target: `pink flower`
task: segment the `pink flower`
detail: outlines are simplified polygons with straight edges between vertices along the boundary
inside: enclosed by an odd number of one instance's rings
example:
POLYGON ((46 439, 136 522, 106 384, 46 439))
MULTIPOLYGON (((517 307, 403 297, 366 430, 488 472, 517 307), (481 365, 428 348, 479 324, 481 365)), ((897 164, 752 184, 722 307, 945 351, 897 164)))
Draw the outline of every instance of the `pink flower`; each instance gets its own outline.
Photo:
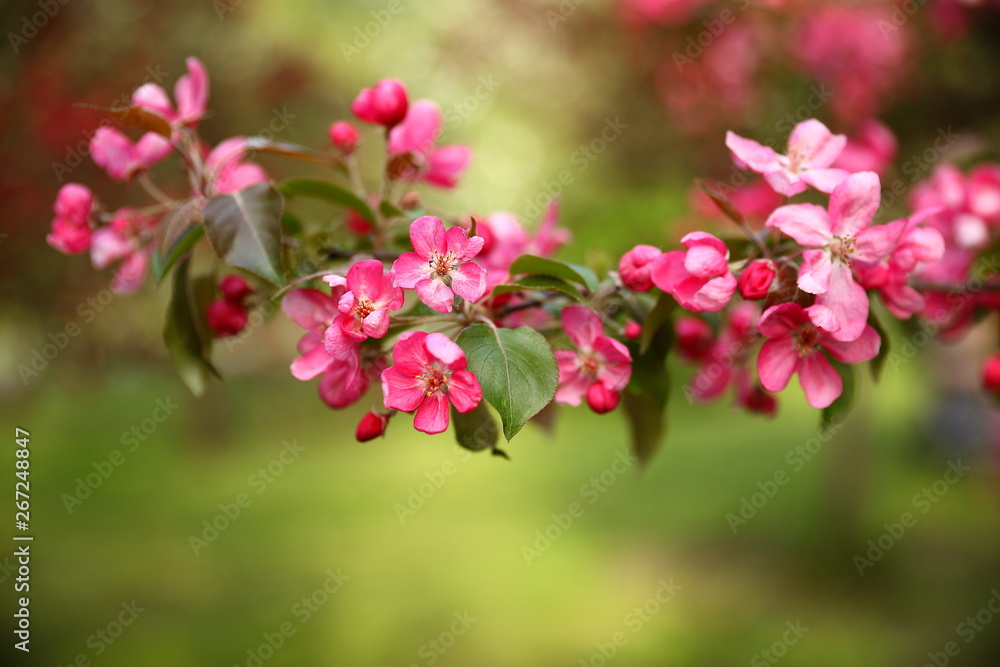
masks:
POLYGON ((129 180, 135 173, 144 171, 169 155, 172 149, 170 141, 159 134, 152 132, 145 133, 137 143, 133 143, 127 136, 115 128, 107 127, 99 127, 90 140, 90 153, 95 163, 104 169, 114 179, 124 181, 129 180))
POLYGON ((757 369, 763 388, 775 392, 783 390, 794 373, 799 373, 799 380, 810 406, 817 409, 828 407, 842 392, 842 380, 823 352, 842 363, 858 363, 870 360, 877 356, 881 342, 879 336, 871 326, 865 326, 860 336, 849 342, 840 341, 832 335, 839 327, 838 318, 830 309, 818 304, 804 309, 796 303, 782 303, 766 310, 759 321, 759 330, 768 340, 763 345, 757 358, 757 369))
POLYGON ((220 338, 235 336, 246 328, 248 321, 248 313, 246 308, 240 304, 226 299, 220 299, 210 303, 206 313, 207 326, 212 330, 214 336, 220 338))
POLYGON ((728 303, 737 287, 737 280, 729 271, 728 262, 729 250, 721 240, 705 232, 692 232, 681 239, 681 243, 689 250, 665 252, 653 261, 651 272, 653 283, 664 291, 672 294, 682 307, 695 312, 718 312, 728 303))
POLYGON ((402 307, 404 297, 401 289, 393 284, 392 274, 383 274, 384 268, 380 260, 365 260, 352 265, 345 278, 338 275, 325 276, 324 281, 333 286, 346 286, 347 291, 339 298, 338 309, 341 314, 327 331, 323 342, 336 357, 338 346, 351 342, 360 342, 369 337, 382 338, 387 332, 390 318, 389 311, 402 307))
POLYGON ((756 341, 759 310, 755 303, 741 302, 730 308, 721 335, 716 339, 707 323, 699 318, 692 317, 680 318, 677 323, 678 347, 682 357, 697 362, 699 369, 683 390, 689 398, 705 401, 717 398, 731 385, 736 387, 736 403, 755 412, 764 407, 773 412, 774 402, 761 397, 761 392, 756 379, 748 368, 751 350, 756 341))
POLYGON ((737 283, 741 295, 744 299, 751 300, 762 299, 766 297, 777 273, 777 268, 774 262, 770 260, 755 260, 746 266, 740 274, 737 283))
POLYGON ((351 105, 352 112, 362 121, 374 124, 380 124, 386 127, 393 127, 404 119, 407 114, 408 104, 406 89, 400 81, 392 79, 384 79, 371 88, 362 89, 351 105))
POLYGON ((133 93, 132 104, 161 116, 176 128, 188 125, 196 125, 204 115, 207 105, 209 93, 209 81, 207 71, 204 66, 197 58, 189 57, 186 61, 188 73, 178 79, 174 91, 177 107, 176 112, 164 89, 153 83, 144 84, 133 93))
POLYGON ((650 290, 654 287, 651 272, 653 261, 663 254, 661 250, 649 245, 637 245, 622 256, 618 269, 623 283, 628 289, 639 292, 645 292, 650 290))
POLYGON ((486 292, 486 271, 474 262, 469 261, 481 251, 484 241, 482 237, 476 236, 468 237, 466 231, 459 227, 453 227, 446 231, 440 219, 432 216, 425 216, 413 221, 409 233, 414 252, 403 253, 393 264, 392 272, 396 285, 408 289, 415 289, 422 302, 437 312, 450 313, 455 294, 471 303, 479 300, 486 292))
POLYGON ((123 260, 112 283, 112 290, 117 293, 132 293, 139 289, 145 280, 148 270, 150 253, 146 238, 155 225, 155 221, 127 208, 117 210, 110 224, 94 231, 92 244, 90 249, 92 265, 97 269, 102 269, 116 261, 123 260))
POLYGON ((51 232, 45 237, 50 246, 66 254, 79 254, 89 249, 91 242, 90 214, 94 204, 94 196, 86 186, 70 182, 60 189, 53 207, 55 217, 52 222, 51 232))
POLYGON ((328 353, 323 341, 326 330, 333 325, 334 319, 339 316, 338 303, 344 291, 344 287, 334 287, 330 296, 316 289, 296 289, 287 294, 282 303, 282 310, 298 325, 308 332, 298 342, 298 350, 301 356, 291 363, 291 374, 299 380, 307 381, 320 376, 318 389, 321 399, 331 407, 337 409, 345 407, 357 401, 367 389, 373 376, 384 368, 384 358, 380 358, 377 351, 372 355, 367 351, 363 359, 359 345, 346 345, 341 348, 342 357, 336 359, 328 353))
POLYGON ((870 265, 878 263, 895 249, 905 228, 905 220, 874 227, 868 227, 880 204, 880 185, 878 176, 872 171, 851 175, 831 193, 828 210, 813 204, 792 205, 779 208, 768 218, 767 226, 777 228, 805 247, 815 248, 803 252, 803 261, 797 281, 799 289, 817 296, 817 302, 831 309, 836 315, 839 325, 833 334, 838 340, 855 340, 865 329, 870 303, 864 288, 855 281, 852 268, 855 264, 870 265))
POLYGON ((408 412, 415 410, 414 429, 429 434, 441 433, 446 430, 450 422, 449 403, 460 413, 466 413, 476 408, 482 398, 482 390, 476 377, 466 369, 467 362, 463 350, 443 334, 412 331, 401 335, 393 350, 394 365, 381 372, 384 403, 387 408, 408 412))
POLYGON ((348 154, 354 152, 359 143, 359 134, 357 129, 351 124, 345 121, 340 121, 332 123, 328 130, 329 139, 332 146, 343 153, 348 154))
POLYGON ((985 389, 994 393, 1000 393, 1000 353, 994 353, 985 362, 982 369, 982 377, 983 385, 985 389))
POLYGON ((850 174, 846 170, 830 168, 845 146, 847 138, 842 135, 834 135, 819 121, 811 119, 796 125, 789 138, 786 155, 780 155, 770 148, 728 131, 726 137, 726 146, 731 150, 733 158, 738 166, 744 166, 762 175, 776 192, 789 196, 802 193, 808 185, 828 194, 850 174))
POLYGON ((898 148, 896 138, 887 126, 875 119, 869 119, 860 124, 855 134, 848 137, 845 147, 834 163, 834 167, 840 168, 852 173, 867 171, 872 171, 883 175, 895 158, 898 148))
POLYGON ((409 109, 404 120, 390 131, 387 147, 390 157, 397 158, 408 156, 410 162, 404 162, 398 176, 412 180, 421 179, 430 184, 446 188, 455 187, 460 174, 466 169, 471 159, 471 150, 465 146, 447 146, 435 148, 435 144, 441 131, 441 112, 436 104, 428 100, 421 100, 414 103, 409 109))
MULTIPOLYGON (((497 285, 508 282, 511 277, 509 271, 513 262, 523 254, 534 254, 545 257, 551 255, 571 237, 569 231, 558 226, 559 205, 557 200, 553 199, 549 203, 537 230, 533 236, 512 213, 496 212, 485 218, 477 218, 477 234, 484 239, 484 245, 475 261, 487 271, 487 286, 490 290, 497 285)), ((462 227, 471 227, 471 220, 462 223, 462 227)))
POLYGON ((555 354, 559 369, 559 385, 555 395, 555 401, 562 404, 577 406, 586 395, 591 408, 599 412, 601 408, 617 405, 617 394, 626 387, 631 376, 631 356, 628 349, 620 342, 604 335, 604 328, 597 314, 585 306, 575 305, 563 308, 561 317, 563 328, 577 349, 573 350, 556 350, 555 354), (602 385, 603 389, 590 391, 594 384, 602 385))
POLYGON ((242 160, 248 151, 246 138, 237 136, 227 139, 219 143, 208 155, 205 164, 209 193, 222 195, 235 193, 252 185, 268 182, 269 178, 263 168, 256 164, 242 160))

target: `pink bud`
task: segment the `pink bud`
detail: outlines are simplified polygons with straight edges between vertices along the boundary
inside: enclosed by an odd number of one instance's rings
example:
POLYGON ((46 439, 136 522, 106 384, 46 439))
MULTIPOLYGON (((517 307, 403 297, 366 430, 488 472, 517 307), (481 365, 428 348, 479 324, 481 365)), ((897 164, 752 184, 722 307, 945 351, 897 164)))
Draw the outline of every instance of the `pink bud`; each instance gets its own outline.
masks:
POLYGON ((714 334, 709 324, 698 317, 686 316, 678 319, 675 326, 676 332, 676 344, 679 355, 688 360, 695 360, 703 358, 710 351, 714 341, 714 334))
POLYGON ((624 331, 624 336, 630 340, 636 340, 642 335, 642 326, 635 322, 631 321, 626 324, 624 331))
POLYGON ((659 249, 648 245, 637 245, 622 257, 619 264, 619 273, 625 286, 633 291, 642 292, 649 291, 653 286, 651 274, 651 263, 663 253, 659 249))
POLYGON ((1000 353, 995 353, 986 361, 983 367, 983 384, 986 389, 995 393, 1000 393, 1000 353))
POLYGON ((381 414, 374 412, 367 412, 361 419, 356 429, 355 438, 360 442, 366 442, 374 439, 383 436, 387 427, 389 416, 385 414, 381 414))
POLYGON ((86 186, 75 183, 68 183, 59 190, 53 209, 57 218, 63 218, 81 225, 86 224, 94 202, 94 197, 92 193, 86 186))
POLYGON ((346 213, 345 223, 349 230, 355 234, 363 236, 367 235, 372 232, 373 227, 371 223, 363 217, 355 209, 348 209, 346 213))
POLYGON ((769 416, 775 416, 777 405, 775 397, 771 394, 767 392, 760 386, 755 387, 739 397, 739 401, 748 411, 769 416))
POLYGON ((246 297, 253 293, 252 287, 241 277, 237 275, 231 274, 222 278, 219 284, 219 289, 225 300, 237 304, 241 304, 246 297))
POLYGON ((352 103, 352 111, 360 120, 389 127, 395 126, 405 118, 409 106, 405 88, 401 82, 391 79, 386 79, 379 82, 375 87, 363 89, 352 103))
POLYGON ((738 279, 738 289, 743 298, 749 300, 756 300, 766 297, 777 272, 775 262, 768 260, 757 260, 752 262, 743 270, 738 279))
POLYGON ((248 312, 244 307, 221 298, 211 303, 206 311, 206 320, 215 337, 220 338, 238 335, 246 327, 248 320, 248 312))
POLYGON ((328 131, 330 143, 335 148, 346 154, 350 154, 357 148, 359 141, 359 134, 356 128, 351 124, 345 121, 340 121, 332 123, 328 131))
POLYGON ((620 401, 620 393, 609 389, 601 382, 594 382, 589 387, 586 394, 586 399, 589 407, 597 414, 604 414, 613 410, 617 407, 620 401))

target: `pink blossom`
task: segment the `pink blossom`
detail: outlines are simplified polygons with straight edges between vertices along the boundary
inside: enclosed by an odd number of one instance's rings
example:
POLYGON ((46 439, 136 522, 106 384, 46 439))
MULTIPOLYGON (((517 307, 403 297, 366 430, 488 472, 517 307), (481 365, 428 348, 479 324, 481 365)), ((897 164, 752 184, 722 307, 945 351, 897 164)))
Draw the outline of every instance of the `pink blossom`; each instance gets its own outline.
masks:
POLYGON ((693 232, 680 239, 687 251, 673 251, 664 253, 654 260, 651 271, 652 279, 655 285, 664 291, 672 294, 682 307, 695 312, 715 312, 721 310, 728 303, 737 287, 737 280, 729 271, 728 262, 729 250, 721 240, 705 232, 693 232))
POLYGON ((205 164, 209 193, 221 195, 234 193, 256 184, 268 182, 269 177, 262 167, 254 163, 243 161, 248 150, 246 137, 237 136, 222 141, 208 154, 205 164))
POLYGON ((879 352, 881 340, 873 328, 866 325, 861 335, 854 340, 846 342, 837 339, 832 335, 839 326, 838 318, 830 309, 818 304, 804 309, 796 303, 784 303, 772 307, 765 311, 759 322, 759 330, 768 340, 763 345, 757 358, 757 369, 763 388, 776 393, 786 387, 792 375, 799 373, 799 380, 810 406, 817 409, 828 407, 843 392, 842 379, 827 359, 825 352, 838 361, 845 363, 858 363, 874 359, 879 352))
POLYGON ((813 249, 805 250, 797 283, 800 290, 817 295, 817 302, 831 309, 836 315, 840 326, 831 334, 839 340, 855 340, 865 329, 869 308, 869 300, 864 288, 855 280, 852 267, 857 264, 875 265, 894 251, 905 228, 905 220, 884 225, 868 227, 880 204, 880 185, 878 175, 872 172, 863 172, 850 176, 831 193, 828 210, 813 204, 792 205, 779 208, 768 218, 767 226, 777 228, 802 245, 813 249))
POLYGON ((875 119, 869 119, 862 122, 858 127, 856 133, 848 137, 846 145, 832 166, 854 173, 865 171, 872 171, 883 175, 895 159, 898 147, 896 139, 892 132, 886 125, 875 119))
POLYGON ((170 141, 159 134, 152 132, 145 133, 135 144, 123 133, 113 127, 99 127, 90 140, 90 153, 95 163, 107 171, 112 178, 123 181, 129 180, 134 174, 146 170, 169 155, 172 149, 170 141))
POLYGON ((631 376, 631 356, 628 349, 620 342, 604 335, 604 329, 598 315, 584 305, 574 305, 563 308, 561 317, 563 328, 577 350, 556 350, 555 354, 559 369, 559 384, 554 401, 576 407, 586 395, 590 406, 592 399, 599 408, 617 405, 617 399, 610 396, 609 392, 616 395, 625 388, 631 376), (595 390, 592 397, 590 391, 594 384, 602 384, 603 390, 595 390))
POLYGON ((347 291, 339 298, 338 309, 341 314, 327 330, 324 343, 334 356, 339 356, 335 350, 346 342, 359 342, 369 338, 382 338, 387 332, 390 319, 389 310, 399 309, 403 303, 403 290, 394 285, 392 274, 383 274, 384 268, 380 260, 365 260, 352 265, 345 278, 338 275, 325 276, 324 281, 333 286, 346 286, 347 291))
POLYGON ((651 273, 653 261, 663 254, 661 250, 653 246, 647 245, 637 245, 623 255, 619 263, 618 271, 623 283, 628 289, 639 292, 645 292, 650 290, 654 287, 651 273))
POLYGON ((840 154, 846 143, 844 135, 834 135, 819 121, 810 119, 795 126, 789 138, 786 155, 780 155, 770 148, 728 131, 726 137, 726 145, 731 151, 735 163, 762 174, 775 191, 786 196, 792 196, 803 192, 808 185, 828 194, 850 174, 846 170, 829 168, 840 154))
POLYGON ((90 249, 92 265, 97 269, 102 269, 117 261, 122 261, 112 284, 112 290, 117 293, 132 293, 139 289, 145 280, 149 265, 148 235, 155 226, 155 221, 127 208, 117 210, 110 224, 94 231, 92 244, 90 249))
MULTIPOLYGON (((549 203, 537 230, 534 234, 530 233, 513 214, 505 212, 495 212, 485 218, 477 219, 477 234, 484 238, 484 246, 474 261, 487 271, 487 287, 491 290, 494 286, 510 281, 510 267, 517 258, 524 254, 533 254, 545 257, 550 256, 571 237, 568 230, 558 226, 559 205, 557 200, 553 199, 549 203)), ((462 225, 472 227, 470 221, 462 225)))
POLYGON ((79 254, 89 249, 91 242, 90 216, 94 205, 94 196, 86 186, 70 182, 60 189, 53 207, 55 217, 52 222, 51 232, 45 237, 50 246, 66 254, 79 254))
POLYGON ((190 57, 185 60, 188 71, 184 76, 180 77, 175 85, 174 94, 177 104, 176 112, 165 91, 158 84, 146 83, 133 93, 132 104, 161 116, 176 128, 188 125, 196 125, 202 118, 206 111, 209 93, 209 80, 206 68, 197 58, 190 57))
POLYGON ((354 153, 358 145, 360 137, 357 129, 351 124, 345 121, 340 121, 332 123, 328 130, 329 139, 332 146, 337 149, 346 154, 354 153))
POLYGON ((460 227, 452 227, 446 231, 440 219, 432 216, 425 216, 413 221, 409 233, 414 252, 403 253, 393 264, 392 273, 398 286, 408 289, 415 289, 420 300, 434 310, 443 313, 451 312, 455 295, 472 302, 479 300, 486 292, 486 271, 474 262, 469 261, 481 251, 485 240, 479 236, 468 237, 466 231, 460 227))
POLYGON ((482 392, 478 379, 466 369, 467 361, 463 350, 443 334, 412 331, 401 335, 393 350, 394 365, 381 373, 385 407, 406 412, 415 411, 414 429, 429 434, 441 433, 446 430, 450 422, 449 403, 460 413, 466 413, 476 408, 482 398, 482 392))
POLYGON ((408 104, 406 89, 400 81, 392 79, 384 79, 371 88, 362 89, 353 102, 351 108, 356 117, 365 122, 384 125, 386 127, 393 127, 404 119, 407 114, 408 104))
POLYGON ((247 309, 239 303, 224 299, 220 299, 210 303, 206 313, 206 322, 215 337, 220 338, 235 336, 246 328, 249 315, 247 309))
POLYGON ((332 408, 338 409, 348 406, 360 398, 368 388, 373 376, 378 374, 384 366, 384 359, 380 359, 378 353, 362 355, 362 351, 358 345, 345 345, 340 348, 341 357, 335 358, 328 353, 323 341, 326 330, 333 325, 334 319, 340 315, 337 305, 346 288, 334 287, 330 296, 316 289, 296 289, 287 294, 282 303, 282 308, 286 315, 307 332, 298 342, 298 350, 301 356, 293 361, 291 367, 292 375, 303 382, 320 376, 318 389, 321 398, 332 408))
POLYGON ((408 157, 409 161, 403 163, 399 176, 411 180, 422 180, 430 184, 445 188, 454 188, 460 175, 467 167, 471 159, 471 152, 468 147, 459 145, 434 147, 441 130, 441 112, 436 104, 428 100, 420 100, 411 105, 403 121, 390 130, 387 147, 390 157, 397 158, 408 157))
POLYGON ((762 299, 766 297, 777 273, 777 268, 774 262, 770 260, 756 260, 749 263, 740 274, 737 284, 741 295, 744 299, 751 300, 762 299))

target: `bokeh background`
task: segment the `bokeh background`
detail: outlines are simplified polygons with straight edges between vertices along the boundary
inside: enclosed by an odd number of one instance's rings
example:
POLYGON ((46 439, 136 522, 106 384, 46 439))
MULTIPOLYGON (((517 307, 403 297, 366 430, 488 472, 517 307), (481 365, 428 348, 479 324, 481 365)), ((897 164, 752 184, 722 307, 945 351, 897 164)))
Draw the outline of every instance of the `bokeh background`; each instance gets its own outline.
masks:
MULTIPOLYGON (((1000 586, 995 413, 977 390, 977 372, 998 323, 986 321, 958 346, 922 345, 912 331, 896 330, 896 343, 916 342, 920 354, 891 358, 878 388, 865 377, 856 409, 825 443, 796 386, 784 392, 776 420, 739 413, 726 404, 692 406, 675 390, 666 443, 645 471, 625 466, 626 430, 620 415, 563 411, 550 432, 530 425, 506 448, 512 461, 462 451, 447 436, 423 437, 398 420, 387 439, 359 445, 352 428, 371 401, 337 414, 287 373, 297 330, 280 317, 214 350, 225 379, 196 400, 175 376, 160 338, 166 289, 96 302, 112 276, 93 271, 85 257, 63 258, 44 242, 60 178, 87 183, 104 201, 130 203, 141 194, 110 181, 86 156, 86 142, 99 119, 73 102, 110 105, 149 79, 171 88, 189 54, 204 60, 212 77, 211 115, 201 127, 208 140, 258 132, 280 117, 278 137, 320 147, 358 89, 386 76, 405 80, 413 98, 434 98, 446 113, 446 141, 471 144, 475 161, 458 190, 425 194, 431 204, 460 214, 511 210, 530 226, 567 169, 562 221, 576 237, 561 256, 604 267, 637 242, 666 245, 706 219, 690 193, 693 177, 733 178, 723 138, 726 129, 783 144, 791 117, 815 116, 842 132, 876 116, 896 131, 900 149, 886 179, 911 185, 941 159, 964 165, 997 158, 1000 18, 991 3, 712 2, 656 0, 402 0, 363 2, 304 0, 6 0, 0 8, 6 37, 0 63, 0 359, 7 485, 13 495, 13 426, 29 429, 32 440, 32 652, 15 655, 5 630, 6 664, 143 666, 364 665, 850 665, 1000 665, 1000 619, 987 608, 1000 586), (18 370, 72 321, 81 328, 36 377, 18 370), (67 505, 68 494, 118 460, 82 503, 67 505), (961 136, 944 153, 926 157, 938 133, 949 128, 961 136), (673 53, 687 53, 688 38, 710 42, 680 69, 673 53), (762 506, 743 525, 732 522, 746 500, 762 506), (958 459, 969 468, 955 484, 945 474, 958 459), (611 141, 592 145, 610 123, 622 128, 611 141), (151 421, 158 403, 175 405, 162 423, 151 421), (893 527, 909 511, 915 524, 893 527)), ((13 610, 10 546, 0 566, 6 609, 13 610)), ((292 176, 298 167, 262 157, 274 177, 292 176)), ((882 221, 904 212, 901 197, 880 214, 882 221)), ((691 371, 679 365, 671 373, 682 383, 691 371)))

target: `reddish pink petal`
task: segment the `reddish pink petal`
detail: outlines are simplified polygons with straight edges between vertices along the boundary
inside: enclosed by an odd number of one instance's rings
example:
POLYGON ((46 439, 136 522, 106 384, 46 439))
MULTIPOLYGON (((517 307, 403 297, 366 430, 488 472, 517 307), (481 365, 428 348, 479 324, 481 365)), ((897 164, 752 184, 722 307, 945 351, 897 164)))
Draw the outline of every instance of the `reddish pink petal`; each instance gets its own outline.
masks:
POLYGON ((828 407, 842 392, 842 379, 823 354, 815 353, 802 358, 799 370, 799 381, 809 405, 815 409, 822 409, 828 407))
POLYGON ((758 355, 757 362, 757 371, 762 385, 765 389, 775 392, 783 390, 787 385, 791 377, 798 368, 800 359, 797 352, 796 343, 792 338, 765 340, 758 355))
POLYGON ((322 346, 317 346, 301 357, 294 360, 291 365, 291 373, 297 379, 305 381, 311 380, 320 374, 326 371, 333 361, 322 346))
POLYGON ((627 347, 619 341, 608 337, 600 336, 594 341, 594 350, 599 359, 605 362, 600 365, 597 378, 610 389, 617 391, 624 389, 631 377, 631 356, 627 347))
POLYGON ((758 173, 764 173, 775 170, 780 169, 779 155, 772 149, 752 140, 744 138, 732 132, 727 132, 725 144, 730 150, 734 159, 738 166, 744 166, 758 173))
POLYGON ((765 173, 764 177, 769 186, 777 193, 789 197, 794 196, 806 190, 807 186, 797 173, 791 173, 786 170, 776 170, 765 173))
POLYGON ((591 379, 582 375, 575 369, 563 371, 565 367, 561 365, 559 383, 554 399, 557 403, 566 405, 577 406, 581 403, 592 381, 591 379))
POLYGON ((388 142, 388 150, 391 155, 401 155, 412 152, 420 154, 427 154, 433 146, 441 130, 441 113, 436 104, 427 100, 420 100, 411 105, 404 120, 390 131, 388 142))
POLYGON ((424 385, 413 376, 400 371, 396 365, 384 370, 381 375, 384 403, 385 407, 408 412, 417 408, 425 398, 424 385))
POLYGON ((829 290, 830 276, 833 266, 830 254, 827 250, 814 249, 816 250, 807 250, 802 253, 803 261, 797 281, 798 286, 801 290, 813 294, 823 294, 829 290))
POLYGON ((429 434, 437 434, 446 431, 450 422, 449 409, 449 402, 447 398, 442 392, 438 391, 430 396, 425 397, 416 410, 413 425, 416 430, 429 434))
POLYGON ((450 313, 453 308, 454 292, 443 281, 437 278, 422 280, 416 284, 415 289, 418 296, 422 302, 436 312, 445 313, 450 313))
POLYGON ((135 146, 136 164, 134 169, 147 168, 155 164, 168 156, 173 149, 172 145, 168 139, 157 133, 149 132, 142 136, 135 146))
POLYGON ((367 390, 369 383, 358 364, 345 361, 339 361, 331 364, 327 372, 321 376, 318 385, 318 391, 321 398, 329 407, 336 409, 341 409, 349 406, 356 402, 367 390))
POLYGON ((103 269, 113 262, 129 256, 135 249, 131 241, 115 230, 110 227, 103 227, 94 231, 92 235, 91 252, 92 265, 97 269, 103 269))
POLYGON ((858 261, 871 264, 876 263, 889 256, 896 248, 907 225, 906 220, 899 220, 888 224, 868 227, 862 230, 856 237, 856 245, 852 258, 858 261))
POLYGON ((475 409, 482 399, 482 392, 480 384, 473 373, 463 370, 457 370, 452 373, 448 383, 448 396, 458 412, 465 413, 475 409))
POLYGON ((827 211, 821 207, 813 204, 799 204, 780 207, 773 212, 766 221, 766 226, 778 229, 802 245, 814 247, 821 247, 829 243, 833 236, 831 229, 831 221, 827 211))
POLYGON ((375 310, 364 318, 362 329, 365 335, 374 338, 381 338, 386 335, 390 321, 389 313, 385 310, 375 310))
POLYGON ((726 254, 721 253, 714 247, 707 245, 697 245, 689 249, 685 255, 684 266, 687 271, 696 277, 705 279, 726 274, 728 270, 728 263, 726 259, 726 254))
POLYGON ((684 267, 685 251, 672 251, 663 253, 654 259, 651 263, 650 275, 654 284, 663 291, 673 294, 677 285, 691 277, 684 267))
POLYGON ((837 340, 850 341, 858 338, 862 333, 867 323, 869 308, 869 303, 866 291, 856 283, 848 266, 839 263, 834 265, 831 271, 829 288, 828 292, 817 297, 817 302, 826 306, 835 313, 842 328, 832 334, 837 340))
POLYGON ((209 80, 207 72, 204 66, 197 58, 189 57, 186 61, 188 73, 177 80, 174 92, 178 107, 178 121, 182 123, 195 123, 201 119, 206 109, 209 95, 209 80))
POLYGON ((357 299, 377 300, 382 288, 382 281, 384 269, 382 261, 372 259, 358 262, 351 266, 347 275, 347 286, 357 299))
POLYGON ((432 357, 441 362, 450 370, 464 370, 466 363, 465 355, 462 349, 455 343, 443 334, 435 332, 428 334, 424 342, 425 347, 432 357))
POLYGON ((802 307, 797 304, 788 302, 776 305, 769 308, 762 314, 758 324, 758 329, 763 336, 774 339, 788 337, 797 328, 808 321, 807 316, 802 307))
POLYGON ((440 219, 432 216, 424 216, 417 219, 411 224, 409 232, 410 239, 416 254, 425 261, 430 260, 435 252, 442 254, 447 253, 446 240, 446 234, 443 224, 440 219))
POLYGON ((809 169, 801 172, 800 177, 803 181, 818 190, 825 193, 830 193, 850 176, 850 172, 840 169, 809 169))
POLYGON ((428 264, 428 259, 420 257, 417 253, 412 252, 402 253, 399 258, 394 261, 391 274, 396 285, 403 288, 412 289, 421 281, 429 278, 432 272, 428 264))
POLYGON ((466 262, 450 273, 452 279, 451 288, 454 293, 467 301, 476 302, 483 296, 486 290, 486 273, 484 269, 474 262, 466 262))
POLYGON ((173 106, 166 92, 158 85, 151 83, 146 83, 135 90, 132 96, 132 105, 136 106, 160 116, 169 122, 173 121, 176 115, 174 111, 173 106))
POLYGON ((564 308, 561 313, 561 321, 564 330, 575 345, 582 350, 591 351, 593 346, 597 338, 603 336, 605 331, 598 315, 588 307, 581 305, 572 305, 564 308))
POLYGON ((842 237, 858 235, 862 229, 868 226, 879 207, 881 198, 880 181, 878 175, 873 172, 862 172, 852 175, 832 191, 829 204, 829 216, 833 235, 842 237))
POLYGON ((468 147, 456 145, 437 148, 430 153, 427 158, 427 170, 423 177, 427 183, 444 188, 451 188, 455 186, 461 173, 466 169, 471 161, 471 151, 468 147))
POLYGON ((737 279, 731 274, 727 273, 726 275, 707 281, 695 294, 693 298, 693 311, 698 312, 717 312, 725 307, 730 301, 737 287, 737 279))
POLYGON ((845 135, 833 135, 827 127, 817 120, 809 119, 796 125, 789 138, 788 147, 788 154, 797 156, 810 167, 819 168, 829 167, 839 155, 847 142, 845 135))
POLYGON ((804 309, 803 311, 813 325, 827 333, 832 333, 837 331, 842 327, 836 314, 832 310, 825 306, 817 303, 804 309))
POLYGON ((120 294, 127 294, 135 292, 142 286, 148 273, 149 263, 148 253, 144 251, 135 251, 125 258, 115 275, 111 290, 120 294))
POLYGON ((824 337, 821 344, 837 360, 846 363, 859 363, 873 359, 878 355, 882 341, 872 326, 866 326, 860 337, 853 341, 845 342, 837 340, 829 336, 824 337))
POLYGON ((286 294, 282 302, 282 310, 288 317, 300 327, 309 331, 314 331, 321 326, 329 325, 338 314, 336 301, 328 295, 318 290, 312 289, 296 289, 286 294))
POLYGON ((415 377, 426 371, 425 366, 433 361, 425 346, 425 342, 428 334, 420 331, 410 331, 402 334, 395 344, 393 351, 393 361, 398 371, 410 376, 415 377))

